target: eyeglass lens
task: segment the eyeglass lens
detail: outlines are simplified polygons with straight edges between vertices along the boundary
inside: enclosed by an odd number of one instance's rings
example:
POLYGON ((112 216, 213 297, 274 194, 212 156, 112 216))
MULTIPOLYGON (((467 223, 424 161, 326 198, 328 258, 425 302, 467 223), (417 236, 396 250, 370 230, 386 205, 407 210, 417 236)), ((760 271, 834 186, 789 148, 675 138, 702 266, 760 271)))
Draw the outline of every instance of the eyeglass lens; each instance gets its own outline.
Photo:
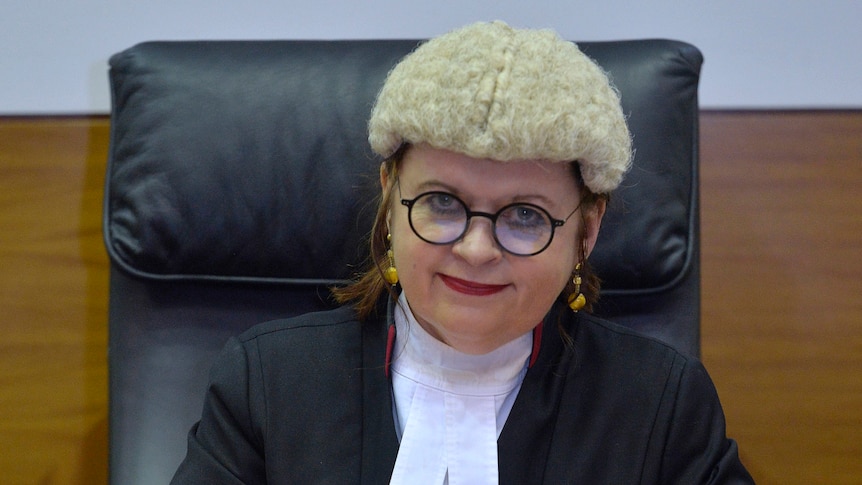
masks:
POLYGON ((492 221, 496 240, 503 249, 517 255, 532 255, 540 252, 548 246, 553 234, 554 225, 549 214, 543 209, 535 205, 521 203, 508 205, 495 214, 488 214, 469 211, 463 202, 452 194, 441 192, 431 192, 420 195, 412 201, 403 201, 409 208, 410 224, 414 231, 421 239, 434 244, 450 244, 461 238, 467 230, 470 218, 477 216, 489 217, 492 221))

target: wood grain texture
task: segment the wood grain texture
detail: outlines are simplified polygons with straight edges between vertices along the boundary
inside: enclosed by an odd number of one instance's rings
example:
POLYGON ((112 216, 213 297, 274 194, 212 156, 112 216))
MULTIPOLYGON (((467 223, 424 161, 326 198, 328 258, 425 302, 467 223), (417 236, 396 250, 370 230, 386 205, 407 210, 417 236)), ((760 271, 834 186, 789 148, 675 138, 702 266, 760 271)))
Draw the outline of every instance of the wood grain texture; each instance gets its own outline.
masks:
POLYGON ((98 484, 107 482, 107 372, 106 363, 107 333, 107 259, 101 240, 101 198, 108 139, 108 121, 103 118, 46 119, 0 119, 0 333, 0 466, 5 484, 98 484))
POLYGON ((857 484, 862 482, 862 255, 862 112, 719 113, 715 112, 701 115, 701 162, 703 263, 703 358, 718 387, 729 422, 729 433, 739 440, 744 460, 759 484, 857 484))
MULTIPOLYGON (((742 457, 759 484, 857 484, 862 474, 862 232, 862 112, 703 112, 701 118, 701 172, 703 295, 703 358, 717 385, 728 419, 729 433, 740 442, 742 457)), ((108 120, 103 117, 75 118, 0 118, 0 368, 0 467, 3 484, 107 484, 107 260, 101 238, 101 199, 108 139, 108 120)))

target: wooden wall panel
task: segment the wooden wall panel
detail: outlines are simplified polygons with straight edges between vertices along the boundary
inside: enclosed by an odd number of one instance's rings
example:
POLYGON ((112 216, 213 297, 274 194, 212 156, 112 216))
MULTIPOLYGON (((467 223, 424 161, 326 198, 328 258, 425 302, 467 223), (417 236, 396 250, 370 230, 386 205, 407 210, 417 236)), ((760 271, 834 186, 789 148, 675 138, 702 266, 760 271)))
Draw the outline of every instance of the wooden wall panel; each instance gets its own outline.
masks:
MULTIPOLYGON (((730 434, 739 440, 743 457, 759 484, 859 483, 862 471, 862 270, 862 112, 708 112, 702 113, 703 357, 718 387, 728 417, 730 434)), ((100 236, 102 187, 108 136, 108 121, 105 117, 0 119, 0 465, 4 484, 103 484, 107 482, 107 260, 100 236)))
POLYGON ((98 484, 107 482, 107 372, 106 363, 107 333, 107 259, 101 240, 101 197, 108 136, 108 121, 102 118, 42 119, 0 119, 0 451, 0 482, 11 484, 98 484))
POLYGON ((862 258, 862 112, 720 113, 703 113, 701 162, 703 263, 703 358, 719 389, 729 422, 729 432, 740 441, 743 458, 760 484, 857 484, 862 482, 862 258))

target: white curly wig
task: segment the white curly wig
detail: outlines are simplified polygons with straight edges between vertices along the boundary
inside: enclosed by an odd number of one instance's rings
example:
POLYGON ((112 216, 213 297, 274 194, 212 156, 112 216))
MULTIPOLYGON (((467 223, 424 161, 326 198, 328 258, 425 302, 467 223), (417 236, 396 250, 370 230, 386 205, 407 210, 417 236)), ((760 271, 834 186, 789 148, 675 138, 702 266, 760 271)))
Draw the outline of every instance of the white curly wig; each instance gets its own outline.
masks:
POLYGON ((473 24, 425 42, 393 68, 379 94, 369 121, 369 142, 374 151, 384 157, 390 156, 404 143, 422 143, 474 157, 506 161, 521 160, 578 161, 586 186, 595 193, 609 193, 617 187, 631 163, 631 139, 617 92, 601 69, 572 43, 550 30, 519 30, 499 22, 473 24))

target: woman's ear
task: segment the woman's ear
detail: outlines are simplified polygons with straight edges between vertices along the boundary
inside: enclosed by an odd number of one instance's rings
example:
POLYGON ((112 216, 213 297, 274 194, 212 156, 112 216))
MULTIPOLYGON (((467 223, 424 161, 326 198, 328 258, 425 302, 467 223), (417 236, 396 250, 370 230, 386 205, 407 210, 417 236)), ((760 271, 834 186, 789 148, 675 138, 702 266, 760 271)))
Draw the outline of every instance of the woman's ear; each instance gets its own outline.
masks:
POLYGON ((385 161, 380 164, 380 182, 384 194, 388 187, 387 187, 389 175, 386 167, 386 163, 385 161))
MULTIPOLYGON (((383 161, 380 166, 380 181, 382 194, 381 195, 381 199, 385 202, 387 199, 387 192, 392 189, 393 180, 390 180, 391 176, 387 167, 387 162, 383 161)), ((387 232, 391 232, 390 228, 391 226, 391 211, 387 207, 385 221, 387 229, 387 232)))
POLYGON ((602 220, 607 208, 607 199, 603 198, 599 198, 584 214, 584 229, 585 253, 584 257, 587 258, 592 251, 596 243, 602 220))

